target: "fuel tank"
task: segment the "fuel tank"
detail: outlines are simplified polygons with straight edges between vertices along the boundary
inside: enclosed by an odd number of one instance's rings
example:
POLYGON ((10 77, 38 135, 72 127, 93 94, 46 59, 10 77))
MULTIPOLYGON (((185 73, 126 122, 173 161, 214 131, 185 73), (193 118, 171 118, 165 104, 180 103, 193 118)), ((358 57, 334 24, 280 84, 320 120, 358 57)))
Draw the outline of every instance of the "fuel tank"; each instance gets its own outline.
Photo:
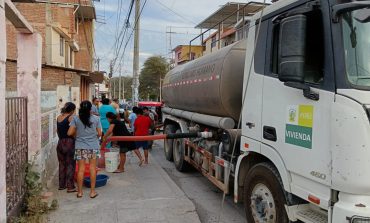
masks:
POLYGON ((233 118, 236 121, 238 121, 242 103, 243 78, 246 49, 246 40, 242 40, 231 45, 223 48, 217 51, 182 65, 177 66, 166 74, 163 84, 163 89, 162 93, 165 106, 178 109, 216 116, 233 118))

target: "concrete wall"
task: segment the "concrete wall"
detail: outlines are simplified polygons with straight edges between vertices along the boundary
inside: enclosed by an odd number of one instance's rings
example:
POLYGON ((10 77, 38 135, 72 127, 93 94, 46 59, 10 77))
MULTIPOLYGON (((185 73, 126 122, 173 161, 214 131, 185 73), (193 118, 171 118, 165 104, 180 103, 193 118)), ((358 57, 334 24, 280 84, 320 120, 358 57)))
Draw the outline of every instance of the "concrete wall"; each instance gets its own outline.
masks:
POLYGON ((57 91, 41 91, 41 110, 42 112, 45 111, 55 110, 57 108, 57 104, 58 100, 57 99, 57 91))
POLYGON ((55 175, 58 168, 58 162, 57 158, 56 149, 58 139, 56 131, 56 119, 61 110, 54 109, 48 112, 43 113, 41 116, 41 137, 42 145, 41 143, 42 148, 40 150, 35 162, 38 164, 37 169, 39 169, 44 186, 47 186, 49 180, 55 175))
POLYGON ((60 55, 60 34, 53 29, 51 29, 51 41, 50 45, 52 46, 51 49, 51 61, 50 59, 51 65, 65 67, 65 50, 66 43, 65 45, 65 39, 63 39, 63 45, 64 47, 63 52, 63 56, 60 55))
POLYGON ((5 108, 5 98, 6 68, 5 64, 6 60, 7 47, 6 46, 6 30, 5 9, 4 0, 0 0, 0 60, 0 157, 2 157, 0 160, 0 223, 6 223, 6 160, 3 158, 6 157, 5 129, 5 108))

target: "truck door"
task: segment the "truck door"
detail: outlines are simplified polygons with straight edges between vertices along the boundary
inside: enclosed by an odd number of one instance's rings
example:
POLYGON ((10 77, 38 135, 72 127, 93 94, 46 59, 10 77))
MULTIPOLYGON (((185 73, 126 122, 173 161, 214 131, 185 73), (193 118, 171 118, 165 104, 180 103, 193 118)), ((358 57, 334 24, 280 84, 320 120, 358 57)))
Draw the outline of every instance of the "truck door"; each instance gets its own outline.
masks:
POLYGON ((325 201, 329 201, 331 177, 330 125, 331 106, 334 102, 333 77, 331 70, 332 64, 330 60, 329 50, 325 50, 325 46, 330 44, 325 36, 327 31, 325 23, 326 19, 319 9, 303 14, 306 18, 305 39, 304 85, 309 87, 318 98, 303 96, 303 90, 288 86, 278 79, 279 69, 279 49, 281 41, 289 41, 281 38, 282 23, 274 20, 275 16, 269 20, 269 24, 266 48, 265 71, 263 86, 262 139, 261 152, 273 150, 280 155, 291 176, 291 189, 293 193, 305 199, 310 195, 319 198, 325 207, 325 201))

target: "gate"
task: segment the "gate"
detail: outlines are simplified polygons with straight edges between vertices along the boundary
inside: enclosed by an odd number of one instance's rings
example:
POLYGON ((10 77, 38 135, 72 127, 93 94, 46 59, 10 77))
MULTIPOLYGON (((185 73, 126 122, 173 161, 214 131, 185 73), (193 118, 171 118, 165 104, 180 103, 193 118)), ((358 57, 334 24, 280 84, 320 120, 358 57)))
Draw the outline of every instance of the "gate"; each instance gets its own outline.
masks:
POLYGON ((6 193, 7 201, 6 205, 8 217, 17 216, 20 212, 22 203, 23 203, 26 191, 26 184, 25 180, 26 172, 26 168, 28 161, 27 116, 27 98, 19 97, 13 97, 11 98, 6 98, 6 187, 7 185, 6 193))

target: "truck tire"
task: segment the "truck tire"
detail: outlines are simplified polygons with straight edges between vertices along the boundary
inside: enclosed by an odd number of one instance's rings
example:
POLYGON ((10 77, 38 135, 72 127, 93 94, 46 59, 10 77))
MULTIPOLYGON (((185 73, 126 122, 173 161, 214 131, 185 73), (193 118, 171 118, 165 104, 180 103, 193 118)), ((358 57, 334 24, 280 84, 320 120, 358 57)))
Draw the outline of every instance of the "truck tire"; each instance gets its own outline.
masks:
MULTIPOLYGON (((175 166, 178 171, 183 172, 187 171, 189 169, 189 165, 184 159, 185 148, 184 139, 180 138, 176 139, 174 139, 173 144, 173 158, 175 166)), ((181 131, 179 128, 177 131, 176 129, 176 133, 181 133, 181 131)))
MULTIPOLYGON (((165 139, 164 144, 164 150, 165 158, 169 161, 173 161, 173 139, 165 139)), ((176 127, 174 126, 175 125, 169 124, 165 126, 164 130, 164 134, 176 133, 176 127)))
POLYGON ((268 163, 259 163, 252 167, 245 178, 244 185, 244 203, 247 221, 248 223, 259 222, 289 223, 289 220, 285 208, 286 201, 280 177, 277 171, 273 165, 268 163))

